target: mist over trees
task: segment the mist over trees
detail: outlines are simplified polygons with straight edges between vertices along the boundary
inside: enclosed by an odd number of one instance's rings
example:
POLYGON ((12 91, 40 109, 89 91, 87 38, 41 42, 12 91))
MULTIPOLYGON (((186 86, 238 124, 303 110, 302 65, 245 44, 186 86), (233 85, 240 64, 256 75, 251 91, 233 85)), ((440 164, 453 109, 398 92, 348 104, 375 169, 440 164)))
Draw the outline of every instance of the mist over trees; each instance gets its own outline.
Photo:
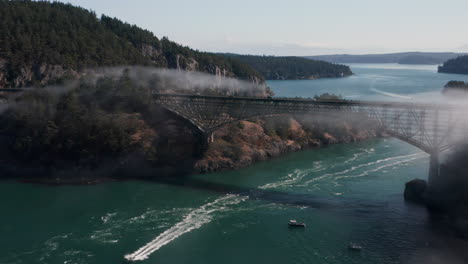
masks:
POLYGON ((14 1, 0 0, 0 72, 0 87, 18 87, 32 85, 43 85, 62 79, 76 77, 83 69, 96 67, 124 65, 140 65, 198 71, 250 80, 259 83, 263 82, 262 76, 248 65, 227 59, 221 56, 204 52, 200 52, 173 42, 166 38, 159 39, 149 31, 104 15, 99 19, 95 13, 82 8, 58 2, 36 1, 14 1))
MULTIPOLYGON (((201 151, 206 139, 189 121, 182 119, 153 103, 151 93, 194 93, 203 95, 246 96, 268 96, 269 89, 253 88, 252 83, 225 79, 216 86, 205 86, 205 82, 214 83, 215 76, 198 73, 190 73, 173 70, 158 70, 147 68, 121 68, 109 69, 93 79, 87 78, 59 87, 52 86, 41 89, 30 89, 11 99, 6 110, 0 116, 0 175, 31 180, 60 182, 67 181, 98 180, 104 177, 122 178, 149 177, 153 178, 177 175, 185 175, 196 170, 203 172, 242 166, 288 151, 340 142, 349 142, 373 136, 372 129, 369 133, 358 126, 354 127, 344 122, 333 119, 316 122, 312 119, 286 116, 242 121, 217 131, 217 139, 210 145, 207 154, 201 151)), ((325 94, 314 98, 318 100, 343 100, 340 96, 325 94)))

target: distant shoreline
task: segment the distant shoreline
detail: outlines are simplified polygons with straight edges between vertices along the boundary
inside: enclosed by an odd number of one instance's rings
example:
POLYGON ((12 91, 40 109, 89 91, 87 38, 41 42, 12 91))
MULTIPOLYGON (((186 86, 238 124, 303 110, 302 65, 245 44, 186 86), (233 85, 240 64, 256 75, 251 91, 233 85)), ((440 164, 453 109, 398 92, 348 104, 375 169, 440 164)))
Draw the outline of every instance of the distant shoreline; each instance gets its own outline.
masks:
POLYGON ((333 63, 340 63, 344 64, 349 63, 395 63, 405 65, 438 65, 442 64, 448 60, 467 54, 463 53, 445 52, 404 52, 402 53, 374 54, 353 55, 349 54, 318 55, 316 56, 303 56, 309 59, 321 60, 333 63))

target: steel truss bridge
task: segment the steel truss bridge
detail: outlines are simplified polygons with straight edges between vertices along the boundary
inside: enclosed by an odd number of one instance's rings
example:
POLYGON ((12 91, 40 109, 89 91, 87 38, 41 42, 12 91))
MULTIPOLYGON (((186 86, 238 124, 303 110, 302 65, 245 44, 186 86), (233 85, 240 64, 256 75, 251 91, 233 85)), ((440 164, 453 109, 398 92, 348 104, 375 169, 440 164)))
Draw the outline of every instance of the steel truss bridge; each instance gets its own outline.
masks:
MULTIPOLYGON (((387 134, 415 146, 430 155, 429 178, 429 186, 434 185, 439 175, 439 154, 464 142, 468 142, 468 111, 456 105, 415 103, 382 101, 328 101, 309 99, 275 98, 189 95, 183 94, 152 94, 153 102, 190 122, 202 133, 209 143, 213 141, 213 132, 225 125, 242 120, 251 120, 256 118, 280 115, 306 115, 314 117, 338 118, 342 120, 367 119, 387 134)), ((23 91, 23 89, 0 89, 0 104, 7 104, 9 96, 23 91)))
POLYGON ((213 96, 170 94, 153 94, 153 101, 157 104, 192 123, 206 138, 210 143, 213 139, 213 132, 225 125, 242 120, 249 120, 259 117, 265 117, 279 115, 308 115, 336 117, 346 120, 352 118, 364 118, 375 122, 376 126, 389 135, 417 147, 430 155, 429 182, 430 187, 439 176, 439 154, 463 142, 468 135, 465 135, 468 125, 462 109, 453 105, 431 104, 376 101, 319 101, 312 99, 298 99, 264 98, 213 96))

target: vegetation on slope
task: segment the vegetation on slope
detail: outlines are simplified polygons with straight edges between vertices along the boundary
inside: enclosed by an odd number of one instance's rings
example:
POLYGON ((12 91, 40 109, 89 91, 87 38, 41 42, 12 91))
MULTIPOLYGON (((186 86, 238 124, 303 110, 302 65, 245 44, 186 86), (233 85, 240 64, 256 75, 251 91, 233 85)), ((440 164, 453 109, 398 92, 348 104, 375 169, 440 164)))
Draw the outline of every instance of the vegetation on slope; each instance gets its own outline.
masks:
MULTIPOLYGON (((374 136, 360 127, 367 127, 358 122, 351 123, 334 119, 317 121, 313 119, 285 117, 261 118, 251 121, 244 121, 223 128, 215 133, 215 140, 206 153, 200 153, 206 139, 189 121, 180 118, 151 102, 151 93, 155 87, 158 92, 171 92, 181 86, 170 82, 171 78, 178 82, 182 78, 155 74, 142 81, 140 77, 149 73, 139 74, 127 69, 120 75, 107 76, 93 81, 81 81, 64 88, 32 89, 19 95, 0 116, 0 177, 16 177, 59 180, 59 182, 97 180, 103 177, 119 177, 132 178, 146 176, 155 178, 172 175, 183 175, 194 171, 203 172, 237 168, 289 151, 334 143, 354 141, 374 136)), ((258 89, 232 91, 221 86, 205 88, 211 93, 229 95, 259 96, 258 89)), ((327 95, 316 99, 340 98, 327 95)), ((206 91, 196 90, 205 95, 206 91)))
POLYGON ((286 80, 307 79, 330 78, 342 77, 351 75, 352 73, 349 67, 344 65, 333 64, 328 62, 307 59, 299 57, 287 57, 265 56, 244 55, 226 54, 225 56, 235 61, 246 63, 262 74, 267 80, 286 80))
POLYGON ((0 16, 3 20, 0 24, 0 87, 20 87, 29 85, 46 84, 64 78, 77 77, 83 69, 101 66, 134 65, 144 65, 168 68, 176 68, 193 71, 198 71, 250 80, 258 83, 263 81, 261 75, 247 65, 227 59, 221 56, 197 51, 170 41, 166 38, 158 39, 151 32, 104 15, 99 19, 96 14, 85 9, 58 2, 34 1, 17 1, 0 0, 0 16))
POLYGON ((443 65, 438 67, 438 72, 443 73, 467 74, 468 74, 468 55, 464 55, 466 56, 462 56, 448 60, 443 65))
MULTIPOLYGON (((125 74, 117 78, 104 77, 94 83, 82 82, 76 87, 71 88, 66 92, 58 92, 48 89, 34 89, 19 96, 14 104, 0 116, 0 174, 6 177, 18 175, 29 178, 60 177, 52 174, 56 171, 64 171, 77 170, 81 173, 91 171, 89 178, 98 178, 103 177, 96 170, 108 167, 110 170, 103 171, 104 177, 114 174, 125 168, 144 169, 149 167, 163 169, 169 167, 176 169, 191 168, 190 162, 196 157, 196 141, 190 129, 172 116, 167 116, 166 112, 151 103, 150 89, 136 83, 125 74)), ((72 172, 59 178, 78 178, 84 176, 72 172)), ((155 177, 160 176, 157 169, 152 171, 155 177)))
POLYGON ((282 153, 301 150, 313 147, 318 147, 338 143, 353 142, 368 139, 377 136, 377 131, 374 125, 364 118, 353 120, 350 119, 346 120, 332 117, 328 118, 322 118, 306 116, 291 116, 286 115, 282 116, 259 118, 255 120, 241 121, 235 125, 223 127, 215 132, 215 139, 214 143, 210 145, 207 151, 204 155, 195 165, 196 172, 208 172, 226 169, 235 169, 241 167, 247 166, 257 161, 264 160, 281 155, 282 153))

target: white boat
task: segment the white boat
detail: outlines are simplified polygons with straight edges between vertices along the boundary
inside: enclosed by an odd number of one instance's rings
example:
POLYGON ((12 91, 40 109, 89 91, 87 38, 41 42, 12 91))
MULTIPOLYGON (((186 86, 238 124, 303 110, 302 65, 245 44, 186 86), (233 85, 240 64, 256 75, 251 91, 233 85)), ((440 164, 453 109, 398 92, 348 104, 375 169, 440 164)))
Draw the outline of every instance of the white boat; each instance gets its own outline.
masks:
POLYGON ((306 224, 303 222, 298 222, 295 220, 290 220, 288 224, 289 226, 296 227, 306 227, 306 224))
POLYGON ((351 243, 348 245, 348 249, 356 251, 360 251, 362 250, 362 246, 359 245, 355 243, 351 243))

